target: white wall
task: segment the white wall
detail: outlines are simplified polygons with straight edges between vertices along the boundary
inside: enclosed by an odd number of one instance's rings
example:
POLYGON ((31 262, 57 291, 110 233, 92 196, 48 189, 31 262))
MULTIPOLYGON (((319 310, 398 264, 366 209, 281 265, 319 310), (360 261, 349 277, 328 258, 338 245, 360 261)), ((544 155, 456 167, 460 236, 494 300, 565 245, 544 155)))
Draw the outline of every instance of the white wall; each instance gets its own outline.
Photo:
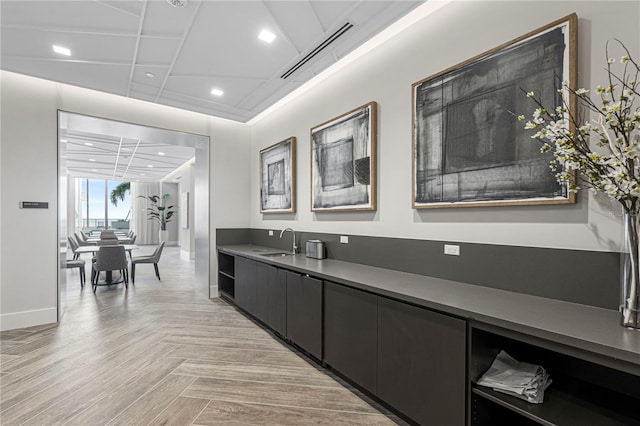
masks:
POLYGON ((56 322, 57 272, 57 254, 58 250, 57 227, 57 98, 49 82, 35 81, 24 85, 24 80, 3 74, 1 81, 2 96, 1 103, 1 147, 2 153, 1 182, 2 234, 1 249, 0 329, 9 329, 17 326, 56 322), (19 209, 19 201, 43 201, 49 203, 49 209, 19 209), (15 81, 20 87, 12 86, 15 81))
POLYGON ((621 234, 619 209, 608 200, 581 193, 576 205, 499 207, 414 210, 411 206, 411 85, 416 82, 574 12, 579 16, 578 39, 579 87, 604 84, 605 42, 617 38, 622 39, 633 52, 639 52, 640 2, 582 1, 560 2, 471 1, 450 3, 395 36, 252 126, 253 144, 251 155, 251 227, 278 230, 290 225, 298 230, 436 240, 592 250, 598 251, 617 250, 621 234), (379 137, 378 142, 378 210, 374 213, 310 213, 310 128, 370 101, 378 102, 379 137), (297 136, 297 213, 293 215, 261 215, 259 205, 258 150, 290 136, 297 136))
MULTIPOLYGON (((0 330, 56 322, 57 232, 57 110, 62 110, 139 124, 210 136, 211 188, 210 202, 212 209, 222 206, 233 213, 218 214, 213 225, 225 227, 248 226, 249 222, 247 203, 249 165, 246 161, 250 135, 247 125, 144 102, 37 79, 2 71, 0 75, 1 93, 1 168, 0 172, 1 192, 0 218, 2 231, 0 269, 0 330), (49 210, 18 210, 18 201, 49 201, 49 210), (214 179, 229 181, 232 192, 215 184, 214 179), (35 261, 38 267, 26 267, 26 260, 32 265, 35 261)), ((215 241, 212 237, 210 244, 210 257, 215 261, 215 241)))
POLYGON ((216 242, 215 228, 245 228, 249 226, 249 218, 251 206, 251 199, 249 195, 252 164, 249 160, 253 154, 249 141, 251 137, 251 131, 249 126, 240 127, 235 123, 228 121, 212 121, 210 133, 217 136, 211 140, 210 184, 210 192, 209 209, 211 230, 210 235, 210 267, 212 284, 210 288, 210 297, 217 297, 217 254, 215 250, 216 242))
POLYGON ((181 255, 186 259, 195 259, 194 218, 193 209, 194 205, 193 198, 194 194, 195 182, 194 168, 195 160, 185 164, 166 177, 166 181, 178 182, 178 198, 175 202, 177 206, 177 217, 176 219, 178 231, 178 244, 181 248, 181 255), (186 206, 182 204, 182 194, 189 193, 188 202, 186 206), (181 226, 185 213, 188 217, 188 229, 181 226))

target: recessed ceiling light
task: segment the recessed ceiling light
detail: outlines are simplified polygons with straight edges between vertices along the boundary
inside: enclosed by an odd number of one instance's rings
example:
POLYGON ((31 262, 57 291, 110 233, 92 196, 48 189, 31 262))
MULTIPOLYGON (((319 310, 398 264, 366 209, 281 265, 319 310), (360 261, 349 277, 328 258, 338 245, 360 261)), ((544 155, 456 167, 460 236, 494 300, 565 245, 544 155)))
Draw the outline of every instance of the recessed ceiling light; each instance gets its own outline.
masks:
POLYGON ((67 139, 60 139, 60 143, 67 143, 68 142, 67 139))
POLYGON ((153 165, 147 165, 148 168, 153 168, 153 165))
POLYGON ((93 146, 93 144, 88 142, 85 142, 84 145, 89 146, 93 146))
POLYGON ((158 155, 163 156, 166 154, 163 152, 158 152, 158 155))
POLYGON ((155 76, 155 74, 151 72, 146 72, 145 75, 150 78, 154 78, 155 76))
POLYGON ((276 37, 276 35, 269 31, 265 29, 263 30, 262 30, 258 37, 260 39, 268 43, 271 43, 276 37))
POLYGON ((64 47, 56 45, 53 45, 53 48, 54 52, 67 56, 71 56, 71 52, 69 48, 64 47))
POLYGON ((92 172, 96 172, 98 170, 96 169, 92 169, 92 172))
POLYGON ((166 0, 170 5, 177 8, 181 8, 185 6, 187 4, 188 0, 166 0))
POLYGON ((145 174, 144 173, 140 173, 141 176, 145 176, 145 174))
POLYGON ((219 97, 223 95, 224 93, 221 89, 215 88, 211 90, 211 94, 219 97))
POLYGON ((89 161, 91 162, 95 162, 96 160, 92 158, 90 158, 89 161))

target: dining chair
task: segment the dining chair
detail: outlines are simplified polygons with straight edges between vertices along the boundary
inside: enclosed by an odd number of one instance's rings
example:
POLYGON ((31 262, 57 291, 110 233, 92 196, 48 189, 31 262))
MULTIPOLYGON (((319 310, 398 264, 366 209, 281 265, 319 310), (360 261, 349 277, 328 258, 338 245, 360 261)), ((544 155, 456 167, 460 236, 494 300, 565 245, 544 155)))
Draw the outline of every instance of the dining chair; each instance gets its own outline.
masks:
POLYGON ((81 287, 83 287, 86 281, 85 274, 85 261, 81 259, 77 259, 73 258, 75 259, 70 259, 66 260, 63 264, 63 268, 68 269, 78 268, 79 270, 81 287))
POLYGON ((101 239, 111 239, 116 238, 117 240, 117 234, 116 236, 115 231, 108 229, 110 230, 105 230, 101 231, 100 238, 101 239))
POLYGON ((73 254, 73 260, 75 260, 79 259, 80 254, 75 251, 79 248, 79 245, 76 240, 74 236, 68 236, 69 248, 72 250, 73 254))
POLYGON ((119 242, 117 238, 115 239, 102 239, 97 241, 96 244, 99 246, 110 246, 119 245, 119 242))
POLYGON ((96 255, 95 260, 92 264, 92 273, 91 277, 93 290, 95 292, 98 285, 110 285, 124 282, 126 287, 128 288, 128 263, 124 246, 120 245, 109 245, 107 246, 101 246, 96 255), (120 271, 120 280, 114 281, 111 276, 111 271, 120 271), (103 270, 107 275, 104 284, 99 284, 99 275, 103 270))
POLYGON ((76 238, 76 240, 79 246, 84 246, 95 245, 92 243, 88 242, 83 239, 81 234, 80 233, 76 231, 74 234, 76 238))
POLYGON ((131 277, 132 283, 135 283, 135 268, 136 264, 143 263, 153 263, 156 275, 159 281, 160 280, 160 276, 158 267, 158 263, 160 259, 165 243, 164 241, 159 244, 155 250, 151 255, 147 255, 132 257, 131 262, 131 277))

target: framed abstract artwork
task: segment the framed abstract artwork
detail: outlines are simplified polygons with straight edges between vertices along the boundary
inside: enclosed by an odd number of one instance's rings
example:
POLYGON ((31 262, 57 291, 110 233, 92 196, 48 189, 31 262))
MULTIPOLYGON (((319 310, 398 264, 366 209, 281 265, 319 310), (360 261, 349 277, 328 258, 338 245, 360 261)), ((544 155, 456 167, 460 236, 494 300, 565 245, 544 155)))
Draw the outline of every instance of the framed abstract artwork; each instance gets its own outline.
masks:
POLYGON ((296 164, 295 165, 296 152, 295 148, 296 140, 294 136, 259 151, 260 153, 260 175, 261 213, 292 213, 296 211, 296 188, 295 184, 296 164))
POLYGON ((429 208, 570 203, 575 202, 575 197, 566 185, 559 184, 549 166, 553 153, 540 153, 540 144, 531 138, 532 132, 524 129, 523 123, 517 120, 517 115, 531 116, 537 106, 526 97, 526 92, 535 90, 547 105, 571 104, 574 100, 564 99, 559 90, 565 81, 574 89, 576 78, 576 56, 577 16, 573 14, 416 83, 412 87, 413 114, 412 161, 412 192, 414 208, 429 208))
POLYGON ((311 210, 315 212, 332 211, 345 211, 376 210, 376 201, 377 103, 371 102, 319 125, 311 129, 311 210))

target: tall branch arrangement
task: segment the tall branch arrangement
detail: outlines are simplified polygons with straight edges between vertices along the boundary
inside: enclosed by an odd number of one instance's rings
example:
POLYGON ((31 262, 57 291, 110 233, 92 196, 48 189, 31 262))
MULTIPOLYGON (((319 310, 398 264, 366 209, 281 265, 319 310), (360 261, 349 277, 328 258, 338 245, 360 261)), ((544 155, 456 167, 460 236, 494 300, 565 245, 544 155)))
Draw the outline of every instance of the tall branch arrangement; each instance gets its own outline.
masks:
MULTIPOLYGON (((542 142, 541 152, 552 152, 554 158, 550 164, 559 183, 568 185, 569 190, 576 192, 584 186, 603 193, 620 203, 625 213, 625 247, 628 252, 627 265, 622 274, 623 292, 621 324, 625 326, 640 329, 640 108, 636 103, 640 95, 639 88, 640 67, 624 44, 617 40, 626 54, 617 61, 609 56, 608 45, 606 50, 607 64, 607 83, 603 86, 598 85, 592 97, 587 89, 573 89, 565 82, 560 90, 563 101, 561 105, 548 108, 543 104, 540 95, 533 91, 526 93, 537 106, 530 120, 526 121, 525 128, 536 130, 532 137, 542 142), (577 100, 578 107, 575 111, 568 106, 571 99, 577 100), (595 117, 588 121, 587 116, 595 117)), ((524 121, 525 117, 521 115, 517 119, 524 121)))

